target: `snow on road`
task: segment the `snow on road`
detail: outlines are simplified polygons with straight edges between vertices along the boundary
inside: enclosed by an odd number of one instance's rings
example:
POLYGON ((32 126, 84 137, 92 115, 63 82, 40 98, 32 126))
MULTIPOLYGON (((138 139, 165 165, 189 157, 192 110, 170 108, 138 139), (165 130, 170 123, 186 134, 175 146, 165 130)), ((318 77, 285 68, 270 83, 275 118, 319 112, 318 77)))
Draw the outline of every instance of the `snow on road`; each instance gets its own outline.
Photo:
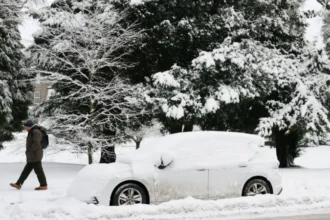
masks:
MULTIPOLYGON (((301 213, 297 215, 290 215, 278 217, 264 217, 243 219, 238 219, 241 220, 329 220, 330 218, 330 213, 325 213, 307 214, 301 214, 301 213)), ((208 219, 211 220, 217 220, 215 219, 208 219)), ((233 220, 235 219, 230 219, 233 220)))

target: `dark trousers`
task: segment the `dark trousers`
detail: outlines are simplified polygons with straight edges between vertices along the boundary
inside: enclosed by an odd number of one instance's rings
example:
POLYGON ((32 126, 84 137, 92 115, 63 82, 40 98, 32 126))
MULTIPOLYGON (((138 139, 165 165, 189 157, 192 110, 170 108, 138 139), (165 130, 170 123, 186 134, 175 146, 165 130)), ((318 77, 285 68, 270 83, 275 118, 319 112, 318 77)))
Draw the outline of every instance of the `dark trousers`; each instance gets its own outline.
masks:
POLYGON ((35 162, 27 163, 20 177, 17 182, 18 185, 23 185, 23 184, 28 177, 30 173, 34 170, 37 176, 38 180, 40 184, 40 186, 47 186, 46 176, 45 176, 42 165, 41 161, 37 161, 39 162, 35 162))

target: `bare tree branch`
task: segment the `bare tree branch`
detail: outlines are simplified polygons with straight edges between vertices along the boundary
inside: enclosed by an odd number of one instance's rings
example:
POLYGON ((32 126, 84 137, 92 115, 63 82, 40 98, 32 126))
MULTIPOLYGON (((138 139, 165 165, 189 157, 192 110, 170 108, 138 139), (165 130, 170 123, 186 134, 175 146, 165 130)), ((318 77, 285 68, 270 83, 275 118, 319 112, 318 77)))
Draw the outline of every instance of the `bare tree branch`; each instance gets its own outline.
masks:
MULTIPOLYGON (((94 148, 112 146, 114 142, 123 142, 126 137, 124 130, 132 124, 137 124, 142 116, 149 113, 144 104, 144 93, 145 89, 143 85, 132 85, 120 75, 120 71, 135 65, 125 61, 125 57, 131 55, 132 47, 136 46, 139 41, 142 32, 135 32, 135 25, 121 27, 118 22, 124 14, 114 14, 110 11, 104 12, 100 8, 93 11, 84 10, 85 14, 75 14, 68 4, 60 16, 66 15, 66 19, 55 27, 46 24, 58 21, 44 19, 43 31, 36 38, 46 43, 33 45, 30 49, 34 66, 30 71, 41 75, 42 80, 51 82, 56 90, 56 95, 39 108, 39 112, 48 114, 49 119, 54 122, 51 126, 53 132, 86 150, 90 145, 94 148), (112 23, 108 23, 106 19, 112 16, 116 17, 112 23)), ((54 15, 53 19, 59 11, 54 11, 54 15)))

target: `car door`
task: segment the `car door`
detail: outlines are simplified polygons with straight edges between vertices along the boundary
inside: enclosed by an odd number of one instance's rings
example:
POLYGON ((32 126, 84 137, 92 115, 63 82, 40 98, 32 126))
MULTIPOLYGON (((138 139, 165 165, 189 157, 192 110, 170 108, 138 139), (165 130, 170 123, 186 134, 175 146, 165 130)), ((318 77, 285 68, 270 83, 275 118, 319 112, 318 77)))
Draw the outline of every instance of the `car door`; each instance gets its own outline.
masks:
POLYGON ((234 197, 238 197, 242 195, 242 186, 246 183, 244 183, 248 169, 245 165, 232 165, 234 166, 221 167, 209 170, 209 198, 212 199, 230 198, 234 197))
POLYGON ((162 202, 171 200, 176 199, 182 199, 190 197, 201 199, 208 199, 208 170, 200 169, 201 170, 194 169, 190 170, 176 171, 169 167, 167 168, 158 170, 157 175, 154 182, 155 194, 155 198, 157 202, 162 202))

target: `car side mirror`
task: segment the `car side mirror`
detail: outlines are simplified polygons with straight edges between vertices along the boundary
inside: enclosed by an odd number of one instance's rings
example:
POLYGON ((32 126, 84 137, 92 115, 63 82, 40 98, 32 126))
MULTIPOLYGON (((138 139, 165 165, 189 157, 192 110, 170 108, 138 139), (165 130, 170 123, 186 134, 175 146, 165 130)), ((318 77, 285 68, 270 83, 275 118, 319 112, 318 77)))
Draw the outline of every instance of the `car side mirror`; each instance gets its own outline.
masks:
POLYGON ((161 170, 166 168, 167 166, 166 167, 163 163, 159 165, 158 168, 158 169, 162 169, 161 170))
POLYGON ((162 169, 160 170, 164 169, 172 164, 173 160, 173 158, 171 154, 163 154, 160 159, 160 165, 158 165, 158 169, 162 169))

